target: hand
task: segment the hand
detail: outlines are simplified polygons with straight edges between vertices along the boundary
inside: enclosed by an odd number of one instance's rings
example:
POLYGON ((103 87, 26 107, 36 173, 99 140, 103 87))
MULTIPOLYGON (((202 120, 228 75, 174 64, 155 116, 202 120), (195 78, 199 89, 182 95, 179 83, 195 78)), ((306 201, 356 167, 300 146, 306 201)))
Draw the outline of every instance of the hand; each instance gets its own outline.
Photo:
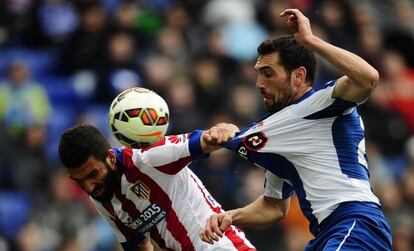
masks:
POLYGON ((218 241, 223 235, 225 231, 232 223, 232 217, 230 213, 222 213, 218 214, 214 214, 208 219, 207 219, 205 228, 204 228, 200 234, 200 238, 205 242, 210 244, 214 244, 214 241, 218 241))
POLYGON ((209 129, 204 132, 201 138, 202 144, 203 149, 207 151, 204 152, 209 152, 213 150, 217 150, 219 145, 226 143, 235 137, 235 133, 239 131, 239 128, 233 124, 227 123, 220 123, 215 126, 209 129))
POLYGON ((312 32, 310 22, 308 18, 301 12, 297 9, 287 9, 280 13, 281 18, 282 17, 288 16, 287 25, 293 34, 297 42, 303 45, 307 45, 305 44, 314 36, 312 32))
POLYGON ((154 249, 154 247, 151 242, 150 239, 146 238, 142 241, 142 242, 138 244, 137 249, 137 251, 153 251, 154 249))

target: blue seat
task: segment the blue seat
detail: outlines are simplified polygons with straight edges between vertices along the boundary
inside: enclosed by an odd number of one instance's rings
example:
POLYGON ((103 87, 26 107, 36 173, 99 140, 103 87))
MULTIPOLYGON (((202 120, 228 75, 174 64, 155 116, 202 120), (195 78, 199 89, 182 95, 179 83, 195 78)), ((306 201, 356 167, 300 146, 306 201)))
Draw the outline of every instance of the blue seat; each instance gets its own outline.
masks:
POLYGON ((4 236, 8 239, 14 239, 22 227, 29 219, 31 211, 31 204, 26 194, 15 192, 0 192, 0 235, 4 236))
POLYGON ((72 85, 72 80, 70 77, 60 76, 43 76, 36 80, 45 87, 51 102, 54 105, 70 105, 77 104, 78 100, 78 96, 72 85))
POLYGON ((111 133, 109 129, 108 123, 108 119, 109 103, 106 107, 106 105, 99 105, 91 104, 82 109, 84 110, 83 114, 86 118, 87 122, 97 127, 98 128, 103 131, 103 132, 106 136, 110 136, 111 133))
POLYGON ((56 52, 49 50, 33 50, 25 48, 9 48, 7 49, 0 50, 0 78, 4 78, 6 75, 6 71, 10 63, 14 61, 19 60, 27 62, 32 76, 35 79, 41 77, 45 75, 52 74, 55 70, 58 60, 56 52))
POLYGON ((58 152, 58 145, 60 137, 64 130, 73 125, 76 121, 78 117, 78 107, 75 105, 63 104, 53 106, 52 111, 46 126, 47 128, 47 138, 46 151, 49 161, 55 165, 59 165, 58 152))

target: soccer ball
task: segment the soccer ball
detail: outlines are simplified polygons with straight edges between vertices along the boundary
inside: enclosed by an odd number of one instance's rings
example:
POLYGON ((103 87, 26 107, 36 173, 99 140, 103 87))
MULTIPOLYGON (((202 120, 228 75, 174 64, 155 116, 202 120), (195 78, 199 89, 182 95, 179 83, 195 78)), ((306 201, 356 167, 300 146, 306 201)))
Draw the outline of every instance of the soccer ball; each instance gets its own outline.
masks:
POLYGON ((169 110, 166 101, 156 93, 148 89, 137 87, 133 87, 122 92, 114 99, 110 107, 109 114, 109 125, 112 133, 119 142, 127 147, 136 148, 143 148, 148 147, 160 140, 165 134, 167 130, 169 122, 169 110))

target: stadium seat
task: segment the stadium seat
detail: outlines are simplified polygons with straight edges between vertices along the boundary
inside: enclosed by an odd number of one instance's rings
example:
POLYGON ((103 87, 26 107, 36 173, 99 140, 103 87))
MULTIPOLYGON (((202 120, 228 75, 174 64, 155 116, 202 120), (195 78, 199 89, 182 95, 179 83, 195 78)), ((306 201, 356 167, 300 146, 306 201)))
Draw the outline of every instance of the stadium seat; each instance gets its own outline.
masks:
POLYGON ((9 64, 14 61, 22 61, 27 62, 33 78, 36 79, 49 74, 53 73, 57 64, 57 57, 55 52, 50 50, 33 50, 25 48, 10 48, 6 50, 0 50, 0 78, 5 78, 7 69, 9 64))
POLYGON ((14 239, 20 230, 22 226, 26 223, 29 218, 31 211, 31 204, 27 196, 24 194, 16 192, 0 192, 0 236, 2 235, 9 239, 14 239))
POLYGON ((78 111, 77 107, 69 104, 62 104, 53 106, 52 112, 48 121, 47 126, 47 137, 46 152, 48 157, 54 165, 59 163, 57 150, 60 137, 64 130, 69 127, 73 125, 78 117, 78 111))
POLYGON ((45 87, 50 99, 51 105, 67 105, 72 106, 78 102, 78 96, 72 85, 72 80, 70 77, 58 76, 44 76, 36 80, 45 87))

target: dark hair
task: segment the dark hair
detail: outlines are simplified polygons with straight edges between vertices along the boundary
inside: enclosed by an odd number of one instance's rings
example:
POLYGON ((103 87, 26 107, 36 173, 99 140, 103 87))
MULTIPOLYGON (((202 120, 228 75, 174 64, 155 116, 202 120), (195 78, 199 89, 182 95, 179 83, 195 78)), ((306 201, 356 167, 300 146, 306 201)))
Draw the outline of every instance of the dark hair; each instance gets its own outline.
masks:
POLYGON ((313 52, 309 49, 299 44, 292 35, 284 35, 273 39, 269 39, 264 41, 258 46, 257 51, 260 55, 264 55, 269 54, 273 52, 278 52, 281 64, 289 73, 296 69, 302 66, 306 68, 306 81, 312 85, 314 80, 316 68, 316 58, 313 52))
POLYGON ((62 163, 66 168, 75 168, 80 166, 86 162, 89 156, 93 156, 99 160, 104 162, 107 156, 107 152, 111 147, 104 134, 97 128, 91 125, 84 124, 80 125, 77 125, 66 130, 63 134, 60 139, 59 146, 59 156, 62 163))

